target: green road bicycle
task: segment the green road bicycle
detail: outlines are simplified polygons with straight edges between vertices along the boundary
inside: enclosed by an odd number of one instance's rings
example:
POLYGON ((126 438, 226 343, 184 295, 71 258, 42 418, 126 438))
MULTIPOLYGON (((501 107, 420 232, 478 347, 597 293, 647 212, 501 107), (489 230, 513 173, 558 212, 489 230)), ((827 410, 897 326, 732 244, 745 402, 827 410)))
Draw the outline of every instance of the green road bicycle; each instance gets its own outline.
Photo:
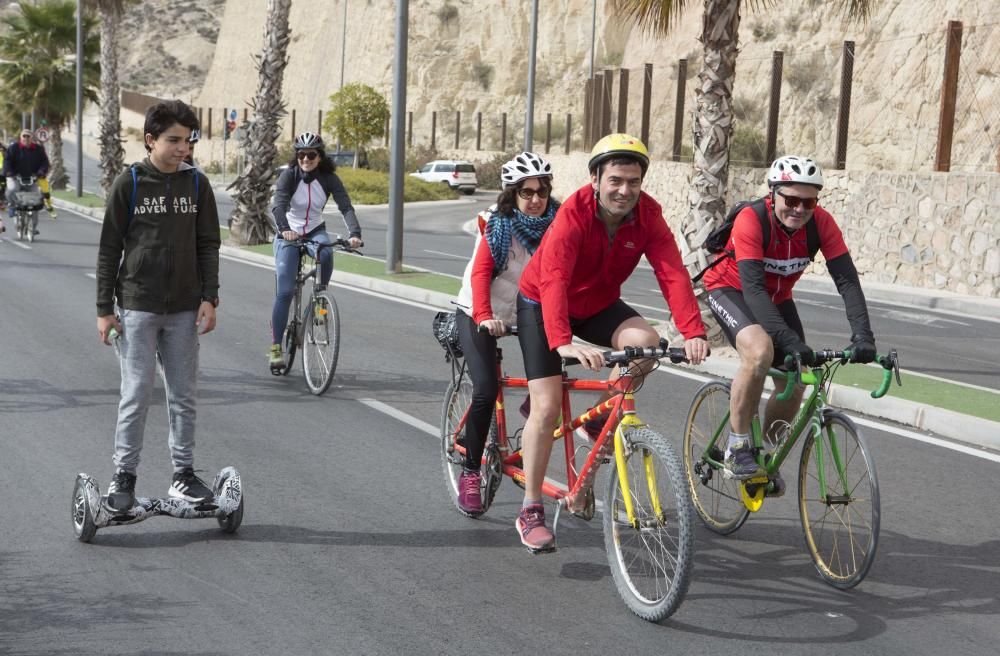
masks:
MULTIPOLYGON (((688 414, 683 445, 685 471, 696 511, 708 529, 725 536, 740 528, 752 512, 759 511, 766 497, 780 496, 785 492, 778 471, 798 441, 803 440, 798 473, 799 512, 807 547, 821 578, 835 587, 848 590, 864 579, 874 560, 879 534, 880 506, 877 472, 867 444, 850 417, 827 405, 828 390, 838 369, 849 361, 852 351, 815 351, 815 366, 811 369, 793 365, 789 371, 771 369, 768 375, 786 378, 787 384, 779 399, 790 397, 797 382, 809 386, 804 402, 790 424, 783 425, 775 444, 765 445, 759 416, 754 415, 751 427, 754 451, 765 475, 738 482, 725 476, 723 460, 729 431, 730 384, 722 381, 709 381, 696 392, 688 414)), ((870 396, 880 398, 888 391, 893 374, 900 385, 898 360, 895 350, 876 359, 883 368, 883 383, 870 396)))

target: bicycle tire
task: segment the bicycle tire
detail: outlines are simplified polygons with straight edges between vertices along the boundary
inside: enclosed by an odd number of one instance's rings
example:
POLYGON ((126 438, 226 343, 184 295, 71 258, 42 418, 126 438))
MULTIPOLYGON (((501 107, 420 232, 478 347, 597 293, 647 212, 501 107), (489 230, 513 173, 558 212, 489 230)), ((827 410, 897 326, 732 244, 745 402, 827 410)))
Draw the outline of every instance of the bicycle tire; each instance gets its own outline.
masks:
POLYGON ((329 388, 335 373, 339 357, 340 325, 339 313, 335 299, 328 291, 314 293, 302 316, 304 331, 302 342, 302 361, 303 373, 309 390, 315 395, 321 395, 329 388))
MULTIPOLYGON (((702 386, 695 394, 687 418, 683 443, 684 455, 684 469, 694 508, 705 526, 714 532, 723 535, 731 534, 742 526, 750 514, 742 501, 739 481, 725 477, 722 468, 708 464, 702 458, 711 438, 729 411, 730 384, 722 381, 710 381, 702 386)), ((713 460, 721 462, 725 446, 717 442, 713 460)), ((727 439, 724 434, 719 441, 727 439)))
POLYGON ((612 465, 606 490, 603 523, 606 554, 618 593, 630 610, 638 616, 649 621, 661 621, 674 613, 683 600, 689 585, 693 566, 693 536, 691 502, 680 459, 669 442, 656 432, 644 427, 628 428, 624 436, 629 487, 638 528, 629 523, 623 499, 618 470, 612 465), (656 494, 660 503, 660 515, 655 511, 648 483, 647 466, 654 472, 656 494))
POLYGON ((499 456, 496 449, 497 423, 494 415, 490 425, 486 448, 484 452, 484 462, 481 468, 483 474, 480 489, 483 508, 481 512, 470 513, 462 509, 458 503, 458 489, 459 477, 464 469, 465 457, 456 447, 455 442, 461 429, 460 424, 471 403, 472 393, 472 384, 468 376, 463 375, 456 381, 451 382, 446 390, 442 410, 440 429, 442 463, 446 487, 455 509, 464 516, 474 518, 481 516, 488 510, 494 499, 502 477, 499 456))
POLYGON ((282 342, 284 346, 284 355, 285 363, 281 375, 286 376, 289 374, 295 359, 299 342, 300 323, 298 318, 293 316, 286 327, 283 337, 282 342))
POLYGON ((851 589, 865 578, 874 560, 877 549, 880 521, 880 499, 877 473, 866 442, 852 421, 842 413, 828 410, 823 415, 821 442, 812 431, 803 441, 799 473, 799 509, 806 544, 820 578, 838 589, 851 589), (844 466, 845 474, 842 480, 832 456, 831 443, 835 443, 844 466), (820 495, 818 471, 821 459, 827 491, 825 498, 820 495))

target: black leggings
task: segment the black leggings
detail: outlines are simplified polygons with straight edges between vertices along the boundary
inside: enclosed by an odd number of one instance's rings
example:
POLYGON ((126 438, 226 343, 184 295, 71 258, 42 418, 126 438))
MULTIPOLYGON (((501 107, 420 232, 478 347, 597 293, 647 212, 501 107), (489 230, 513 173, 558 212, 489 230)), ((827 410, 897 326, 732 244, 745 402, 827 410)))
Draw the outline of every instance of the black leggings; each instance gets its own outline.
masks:
POLYGON ((487 333, 479 333, 477 324, 465 312, 457 311, 457 322, 459 339, 473 389, 472 399, 466 424, 464 437, 462 441, 466 450, 466 460, 465 467, 470 470, 479 470, 486 440, 494 414, 495 405, 499 389, 496 365, 497 339, 487 333))

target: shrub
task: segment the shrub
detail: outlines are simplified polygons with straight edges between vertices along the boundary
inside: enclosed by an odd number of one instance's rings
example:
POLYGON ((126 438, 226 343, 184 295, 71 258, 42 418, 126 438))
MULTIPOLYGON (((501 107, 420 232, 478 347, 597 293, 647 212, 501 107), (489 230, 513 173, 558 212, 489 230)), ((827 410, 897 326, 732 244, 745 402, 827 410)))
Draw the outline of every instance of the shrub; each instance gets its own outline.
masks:
POLYGON ((447 1, 437 10, 434 13, 442 24, 446 24, 458 17, 458 8, 451 4, 447 1))
MULTIPOLYGON (((341 179, 353 203, 361 205, 384 204, 388 202, 389 176, 385 173, 372 170, 343 168, 339 170, 337 174, 341 179)), ((407 174, 404 178, 404 202, 427 200, 447 200, 456 198, 457 194, 446 185, 438 183, 431 183, 420 180, 407 174)))
POLYGON ((472 66, 472 71, 473 77, 485 91, 491 87, 494 76, 494 67, 481 61, 475 61, 472 66))
POLYGON ((766 165, 766 138, 763 133, 749 126, 741 125, 736 125, 730 141, 730 160, 733 164, 741 166, 762 167, 766 165))
POLYGON ((478 185, 480 188, 493 189, 501 189, 501 169, 503 164, 511 159, 518 152, 511 152, 506 154, 500 153, 494 155, 485 160, 480 160, 475 162, 478 185))

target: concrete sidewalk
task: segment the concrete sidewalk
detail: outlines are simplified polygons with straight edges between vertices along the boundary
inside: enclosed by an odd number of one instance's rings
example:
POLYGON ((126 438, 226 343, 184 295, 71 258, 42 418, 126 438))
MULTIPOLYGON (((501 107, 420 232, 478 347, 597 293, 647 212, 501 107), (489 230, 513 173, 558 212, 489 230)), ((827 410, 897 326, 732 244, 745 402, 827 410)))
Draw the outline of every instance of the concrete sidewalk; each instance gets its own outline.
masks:
MULTIPOLYGON (((888 395, 880 399, 872 399, 868 390, 833 384, 829 398, 830 404, 848 411, 895 422, 917 430, 926 431, 958 441, 1000 451, 1000 423, 892 397, 892 388, 888 395)), ((939 293, 899 286, 865 284, 866 296, 872 299, 899 301, 918 307, 952 311, 971 316, 1000 321, 1000 300, 958 295, 945 292, 939 293)), ((453 296, 389 281, 343 272, 335 269, 333 276, 335 282, 445 309, 453 309, 453 296)), ((685 369, 714 377, 731 379, 739 363, 732 348, 713 349, 713 355, 702 365, 685 369)), ((224 257, 245 261, 273 268, 273 257, 224 245, 220 251, 224 257)), ((825 276, 804 276, 799 283, 804 290, 836 293, 833 283, 825 276)), ((102 220, 103 209, 93 209, 54 199, 55 206, 102 220)), ((428 320, 428 337, 430 333, 430 324, 428 320)))

